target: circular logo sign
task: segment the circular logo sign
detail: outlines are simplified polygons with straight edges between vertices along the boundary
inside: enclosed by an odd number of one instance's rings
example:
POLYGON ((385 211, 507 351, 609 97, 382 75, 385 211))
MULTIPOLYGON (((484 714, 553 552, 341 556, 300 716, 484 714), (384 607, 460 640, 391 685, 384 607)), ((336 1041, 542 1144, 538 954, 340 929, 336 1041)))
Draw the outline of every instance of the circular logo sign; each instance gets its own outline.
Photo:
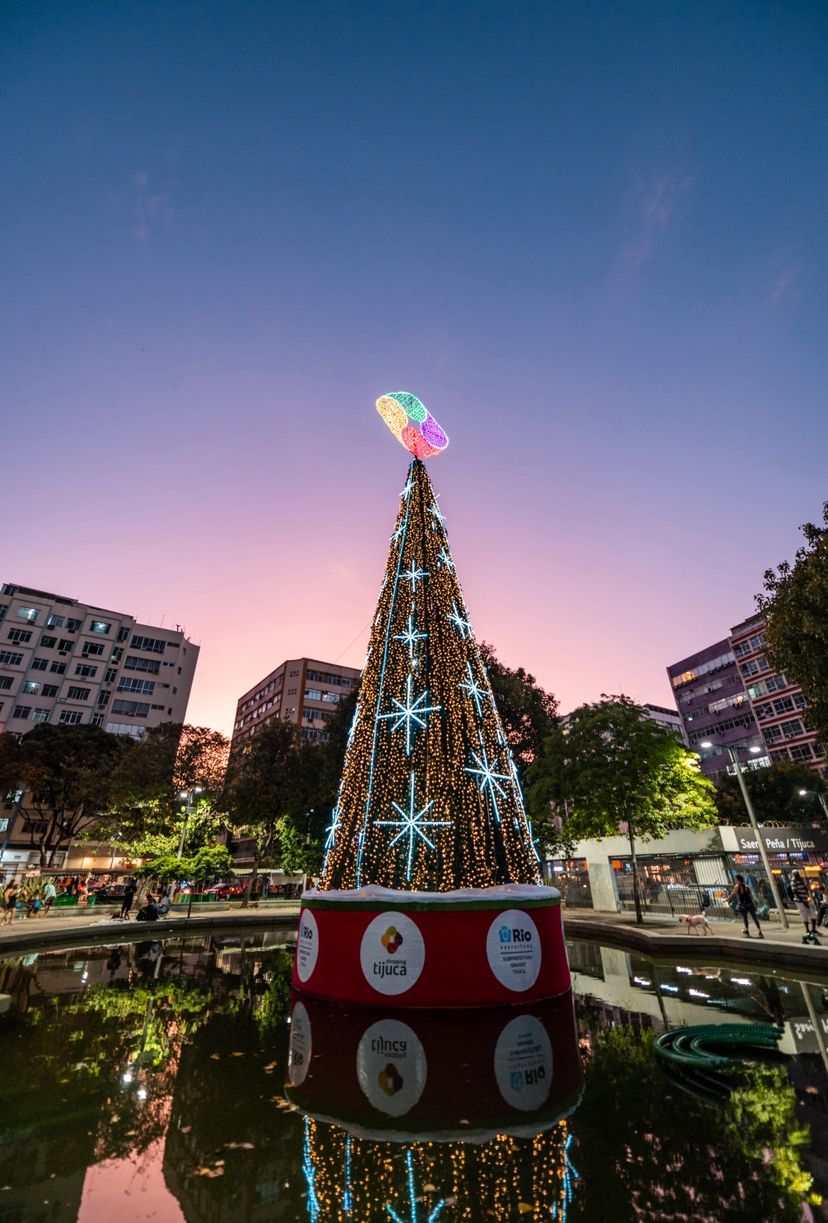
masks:
POLYGON ((421 974, 424 965, 425 949, 423 938, 416 924, 406 914, 390 912, 377 915, 369 924, 363 936, 360 951, 361 967, 366 980, 378 993, 389 996, 402 994, 413 986, 421 974))
POLYGON ((407 1025, 395 1019, 383 1019, 367 1029, 360 1042, 357 1053, 357 1075, 361 1089, 371 1105, 386 1115, 397 1117, 404 1115, 418 1102, 426 1085, 427 1061, 423 1046, 413 1030, 407 1025))
POLYGON ((542 1023, 534 1016, 517 1016, 506 1024, 501 1033, 496 1046, 494 1058, 495 1077, 501 1094, 507 1104, 522 1111, 535 1111, 544 1104, 550 1092, 552 1079, 552 1051, 550 1039, 542 1023))
POLYGON ((491 924, 487 937, 486 948, 489 965, 496 979, 509 990, 522 992, 532 987, 537 979, 540 970, 542 954, 538 929, 530 916, 525 912, 518 910, 508 910, 498 915, 491 924))
POLYGON ((311 910, 304 909, 300 912, 296 957, 297 976, 301 982, 306 982, 312 974, 317 963, 319 942, 319 934, 316 920, 311 910))
POLYGON ((306 1008, 301 1001, 297 1001, 291 1016, 291 1028, 288 1055, 287 1080, 290 1086, 297 1087, 303 1083, 307 1075, 312 1054, 312 1039, 310 1019, 306 1008))

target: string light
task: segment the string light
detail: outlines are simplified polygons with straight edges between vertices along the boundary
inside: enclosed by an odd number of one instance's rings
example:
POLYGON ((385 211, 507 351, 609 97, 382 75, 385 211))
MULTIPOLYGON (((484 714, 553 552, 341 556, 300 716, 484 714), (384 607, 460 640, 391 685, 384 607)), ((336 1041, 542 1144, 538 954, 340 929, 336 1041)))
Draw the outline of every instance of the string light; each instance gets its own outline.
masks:
POLYGON ((320 890, 359 888, 368 883, 414 891, 447 891, 465 887, 493 887, 506 882, 541 883, 538 856, 526 817, 518 778, 465 605, 447 536, 433 511, 438 503, 423 462, 411 462, 388 552, 385 583, 380 591, 355 717, 351 727, 338 800, 339 823, 318 884, 320 890), (423 835, 403 822, 418 815, 423 835), (411 806, 413 777, 415 805, 411 806))
POLYGON ((396 802, 392 803, 393 808, 399 813, 400 820, 378 820, 376 826, 385 827, 400 828, 400 832, 390 843, 389 848, 393 848, 407 833, 408 837, 408 848, 406 872, 406 879, 410 879, 415 838, 419 837, 431 850, 435 849, 434 844, 424 832, 422 828, 445 827, 452 825, 450 820, 425 820, 425 816, 434 805, 434 800, 428 801, 420 810, 415 812, 416 802, 416 781, 413 771, 410 775, 408 810, 406 811, 396 802))

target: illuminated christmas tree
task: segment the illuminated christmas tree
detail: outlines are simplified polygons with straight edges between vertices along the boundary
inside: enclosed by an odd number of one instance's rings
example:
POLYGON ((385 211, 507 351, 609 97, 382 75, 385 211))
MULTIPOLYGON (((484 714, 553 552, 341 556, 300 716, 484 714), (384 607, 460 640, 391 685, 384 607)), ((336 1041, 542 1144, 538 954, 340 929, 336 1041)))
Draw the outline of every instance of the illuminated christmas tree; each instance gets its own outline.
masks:
POLYGON ((370 884, 399 890, 428 892, 540 883, 539 865, 515 767, 473 631, 449 545, 444 518, 422 459, 438 453, 448 440, 416 397, 398 392, 378 400, 378 409, 394 432, 414 455, 403 490, 375 615, 358 703, 350 733, 337 805, 330 827, 319 891, 354 889, 370 884))

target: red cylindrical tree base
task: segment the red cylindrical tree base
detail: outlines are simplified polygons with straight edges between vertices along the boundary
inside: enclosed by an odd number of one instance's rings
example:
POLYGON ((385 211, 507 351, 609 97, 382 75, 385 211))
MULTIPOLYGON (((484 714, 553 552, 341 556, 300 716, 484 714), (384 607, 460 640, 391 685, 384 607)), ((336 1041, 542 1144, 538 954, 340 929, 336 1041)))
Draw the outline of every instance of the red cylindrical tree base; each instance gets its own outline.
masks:
POLYGON ((559 893, 553 888, 507 885, 497 888, 447 893, 394 892, 373 886, 353 892, 306 892, 302 898, 293 982, 295 988, 330 1001, 404 1008, 494 1007, 529 1003, 567 993, 571 982, 563 934, 559 893))
POLYGON ((532 1006, 468 1012, 351 1007, 324 1002, 296 993, 293 1002, 286 1094, 302 1111, 364 1137, 404 1141, 413 1137, 435 1141, 457 1139, 483 1141, 497 1133, 534 1134, 555 1124, 578 1102, 582 1076, 571 993, 532 1006))

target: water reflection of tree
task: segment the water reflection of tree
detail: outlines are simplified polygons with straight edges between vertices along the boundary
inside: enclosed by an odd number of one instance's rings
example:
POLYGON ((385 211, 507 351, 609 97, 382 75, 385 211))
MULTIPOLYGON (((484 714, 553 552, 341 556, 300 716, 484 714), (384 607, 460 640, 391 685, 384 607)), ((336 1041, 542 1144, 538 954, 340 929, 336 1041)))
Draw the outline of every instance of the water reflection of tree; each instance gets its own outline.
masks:
POLYGON ((612 1027, 593 1037, 583 1100, 574 1118, 575 1156, 583 1180, 570 1208, 570 1222, 611 1218, 615 1222, 668 1220, 679 1223, 708 1219, 723 1223, 741 1223, 748 1218, 768 1223, 797 1223, 802 1217, 802 1202, 811 1194, 811 1178, 801 1165, 809 1131, 797 1122, 794 1111, 795 1095, 783 1066, 759 1066, 735 1075, 731 1097, 720 1111, 674 1089, 653 1057, 652 1034, 612 1027))

